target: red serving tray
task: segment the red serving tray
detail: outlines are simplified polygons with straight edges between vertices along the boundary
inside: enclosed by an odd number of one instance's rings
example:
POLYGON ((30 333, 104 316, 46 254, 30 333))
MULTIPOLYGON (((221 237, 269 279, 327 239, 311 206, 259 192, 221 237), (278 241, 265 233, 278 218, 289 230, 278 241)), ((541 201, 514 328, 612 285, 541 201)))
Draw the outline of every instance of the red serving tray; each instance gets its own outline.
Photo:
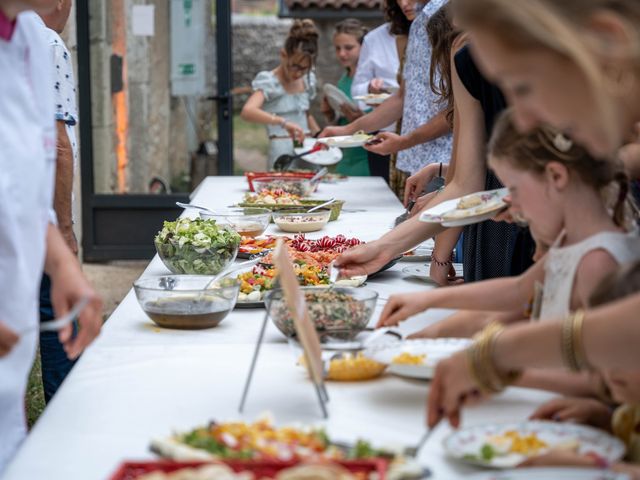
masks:
POLYGON ((254 192, 253 180, 269 177, 296 178, 302 178, 309 179, 313 177, 315 173, 313 172, 245 172, 245 176, 248 182, 250 191, 254 192))
MULTIPOLYGON (((191 468, 204 465, 209 462, 150 461, 142 462, 127 461, 121 464, 110 480, 134 480, 147 473, 158 472, 170 473, 185 468, 191 468)), ((255 461, 233 460, 226 460, 223 462, 237 472, 242 471, 247 471, 255 474, 257 479, 263 477, 272 477, 282 470, 301 463, 296 461, 285 462, 273 460, 255 461)), ((367 460, 355 460, 333 461, 353 473, 377 473, 379 480, 386 480, 387 461, 383 459, 369 459, 367 460)))

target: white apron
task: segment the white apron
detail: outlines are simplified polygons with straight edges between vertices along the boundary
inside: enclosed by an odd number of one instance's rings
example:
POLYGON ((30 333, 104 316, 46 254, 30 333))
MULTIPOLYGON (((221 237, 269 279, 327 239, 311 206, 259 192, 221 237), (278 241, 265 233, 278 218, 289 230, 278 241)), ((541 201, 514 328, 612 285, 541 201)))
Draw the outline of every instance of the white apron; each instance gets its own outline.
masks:
MULTIPOLYGON (((34 13, 26 13, 19 16, 16 29, 10 41, 0 40, 0 320, 16 332, 37 326, 39 288, 45 256, 45 237, 51 215, 55 162, 55 135, 53 85, 51 79, 52 57, 45 40, 42 27, 34 13)), ((37 336, 34 330, 30 334, 22 336, 10 354, 0 359, 0 476, 26 434, 24 400, 28 375, 35 355, 37 336)))

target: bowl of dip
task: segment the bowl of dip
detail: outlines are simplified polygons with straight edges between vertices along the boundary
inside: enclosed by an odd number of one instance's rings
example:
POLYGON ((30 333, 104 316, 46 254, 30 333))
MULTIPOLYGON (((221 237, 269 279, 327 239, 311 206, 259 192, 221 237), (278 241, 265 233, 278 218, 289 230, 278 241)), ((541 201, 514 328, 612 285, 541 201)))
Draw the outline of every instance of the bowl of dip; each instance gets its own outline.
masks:
POLYGON ((216 209, 214 214, 210 214, 203 212, 199 213, 200 217, 206 219, 212 219, 221 225, 227 225, 242 236, 249 237, 256 237, 262 235, 269 225, 271 218, 271 210, 265 208, 253 207, 240 207, 236 208, 216 209))
POLYGON ((328 222, 331 216, 331 209, 327 208, 309 213, 304 210, 291 210, 275 212, 272 214, 274 223, 283 231, 291 233, 304 233, 315 232, 323 229, 328 222))

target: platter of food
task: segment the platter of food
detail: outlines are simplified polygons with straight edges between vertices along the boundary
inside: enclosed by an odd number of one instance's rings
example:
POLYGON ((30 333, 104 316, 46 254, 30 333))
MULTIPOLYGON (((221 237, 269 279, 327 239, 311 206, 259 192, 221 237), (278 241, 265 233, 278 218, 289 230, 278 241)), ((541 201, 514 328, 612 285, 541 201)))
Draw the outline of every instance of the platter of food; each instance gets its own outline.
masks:
POLYGON ((354 100, 363 101, 366 105, 373 106, 377 106, 381 104, 392 95, 389 93, 379 93, 377 94, 371 93, 367 94, 354 97, 354 100))
POLYGON ((420 217, 420 221, 428 223, 439 223, 446 227, 455 227, 468 225, 478 223, 492 218, 499 212, 508 206, 504 199, 509 193, 507 188, 479 192, 443 202, 421 213, 420 217))
MULTIPOLYGON (((251 422, 234 421, 222 422, 212 421, 207 425, 159 439, 152 440, 150 448, 155 453, 164 458, 184 462, 206 462, 217 461, 230 465, 234 471, 242 471, 241 466, 273 465, 281 464, 289 466, 305 462, 328 464, 337 464, 353 472, 375 472, 376 476, 357 476, 352 478, 372 480, 381 478, 406 479, 422 478, 424 471, 414 460, 406 457, 399 452, 377 448, 368 441, 361 439, 352 444, 334 442, 323 428, 315 426, 275 426, 270 419, 266 418, 251 422), (378 477, 379 471, 386 472, 386 476, 378 477)), ((317 480, 325 478, 335 480, 351 480, 351 477, 341 477, 334 474, 328 476, 286 477, 286 480, 317 480)))
POLYGON ((374 138, 374 135, 370 135, 364 132, 358 132, 352 135, 319 138, 317 141, 330 147, 349 148, 362 147, 369 141, 374 138))
MULTIPOLYGON (((289 194, 280 190, 274 191, 263 190, 257 193, 246 193, 242 202, 237 205, 239 207, 257 207, 270 209, 274 212, 280 212, 287 211, 292 213, 303 211, 307 209, 327 202, 329 200, 319 200, 303 198, 296 195, 289 194)), ((334 221, 338 219, 345 202, 341 200, 337 200, 327 206, 331 211, 329 221, 334 221)))
POLYGON ((122 464, 109 480, 294 480, 327 479, 336 480, 376 480, 384 477, 387 471, 387 461, 382 459, 373 459, 355 460, 337 459, 332 461, 316 462, 281 461, 273 460, 230 460, 211 462, 191 462, 165 461, 127 462, 122 464))
POLYGON ((541 421, 526 421, 519 423, 493 424, 480 425, 459 429, 444 439, 443 446, 448 456, 463 462, 485 467, 502 469, 515 467, 528 458, 537 456, 555 450, 567 450, 581 454, 591 453, 610 462, 618 460, 625 454, 625 446, 620 440, 601 430, 579 424, 541 421))
POLYGON ((404 377, 420 379, 432 379, 438 362, 465 348, 471 343, 471 339, 459 338, 442 338, 440 339, 418 339, 384 343, 370 347, 365 351, 365 355, 380 363, 388 365, 388 372, 404 377))
POLYGON ((287 237, 268 236, 258 237, 244 237, 243 235, 239 248, 237 257, 239 258, 248 259, 254 256, 263 254, 274 249, 278 238, 282 238, 287 241, 287 237))

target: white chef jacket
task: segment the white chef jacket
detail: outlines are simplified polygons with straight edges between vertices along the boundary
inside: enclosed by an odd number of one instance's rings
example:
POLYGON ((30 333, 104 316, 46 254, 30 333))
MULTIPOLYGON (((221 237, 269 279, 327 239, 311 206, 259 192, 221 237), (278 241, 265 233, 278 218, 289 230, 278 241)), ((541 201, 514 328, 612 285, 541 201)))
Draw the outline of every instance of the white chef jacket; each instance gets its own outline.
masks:
MULTIPOLYGON (((385 86, 398 87, 397 77, 400 64, 395 36, 390 33, 390 24, 386 23, 369 32, 364 38, 351 88, 352 97, 367 95, 370 81, 375 78, 383 78, 385 86)), ((363 110, 370 108, 364 103, 359 101, 359 107, 363 110)), ((386 130, 395 130, 395 123, 384 129, 386 130)))
MULTIPOLYGON (((13 35, 8 40, 0 38, 0 135, 0 255, 0 320, 18 333, 38 324, 39 289, 45 257, 46 232, 51 219, 55 169, 56 141, 53 88, 51 78, 52 58, 42 27, 35 13, 27 12, 19 15, 13 35)), ((37 332, 33 330, 21 336, 19 342, 8 355, 0 359, 0 474, 26 434, 24 399, 28 376, 36 352, 37 332)))

